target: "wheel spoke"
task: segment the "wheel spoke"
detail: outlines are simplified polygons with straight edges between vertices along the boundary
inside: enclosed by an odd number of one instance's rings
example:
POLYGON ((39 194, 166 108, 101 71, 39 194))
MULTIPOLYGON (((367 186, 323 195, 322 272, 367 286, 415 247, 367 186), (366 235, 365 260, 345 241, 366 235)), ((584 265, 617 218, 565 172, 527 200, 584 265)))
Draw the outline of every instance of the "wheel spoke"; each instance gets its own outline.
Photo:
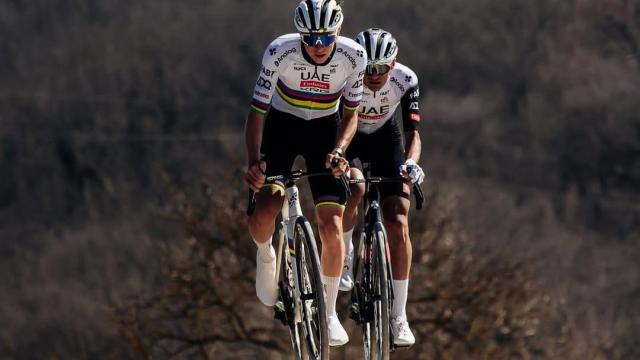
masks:
POLYGON ((319 359, 324 357, 328 357, 328 342, 324 309, 324 300, 320 278, 320 269, 319 260, 308 222, 297 221, 295 228, 295 239, 297 259, 296 258, 299 279, 301 312, 305 338, 303 341, 306 348, 306 354, 313 359, 319 359))

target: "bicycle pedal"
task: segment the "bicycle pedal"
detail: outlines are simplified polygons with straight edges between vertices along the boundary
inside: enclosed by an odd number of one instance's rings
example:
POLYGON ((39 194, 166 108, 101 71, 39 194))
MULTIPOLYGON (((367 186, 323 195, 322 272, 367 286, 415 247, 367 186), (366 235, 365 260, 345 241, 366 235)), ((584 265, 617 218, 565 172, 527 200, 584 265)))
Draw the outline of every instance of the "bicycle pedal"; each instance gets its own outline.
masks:
POLYGON ((279 311, 285 312, 284 304, 282 300, 279 300, 275 303, 274 307, 274 311, 278 312, 279 311))
POLYGON ((350 318, 360 324, 361 323, 361 319, 360 312, 358 304, 352 304, 350 310, 350 318))
MULTIPOLYGON (((273 313, 273 318, 282 322, 282 325, 287 325, 287 313, 283 310, 285 309, 280 308, 277 306, 278 304, 276 303, 276 306, 273 307, 274 312, 273 313)), ((283 302, 279 302, 281 307, 283 302)))
POLYGON ((283 325, 287 325, 287 319, 286 312, 284 309, 284 304, 281 302, 283 301, 279 301, 275 304, 274 309, 274 319, 280 320, 283 324, 283 325))

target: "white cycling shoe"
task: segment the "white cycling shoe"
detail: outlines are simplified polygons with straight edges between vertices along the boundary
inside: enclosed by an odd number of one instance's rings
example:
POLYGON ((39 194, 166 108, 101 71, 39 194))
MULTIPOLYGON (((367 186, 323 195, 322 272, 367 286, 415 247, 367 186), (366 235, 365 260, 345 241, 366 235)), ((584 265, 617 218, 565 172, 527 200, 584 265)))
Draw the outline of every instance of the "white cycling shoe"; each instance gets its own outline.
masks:
POLYGON ((336 315, 332 315, 327 317, 327 324, 329 340, 329 346, 341 346, 346 344, 349 340, 348 335, 336 315))
POLYGON ((264 262, 258 251, 256 258, 256 293, 259 300, 266 306, 274 306, 277 299, 277 288, 275 276, 276 272, 276 267, 275 251, 271 252, 274 254, 272 261, 268 262, 264 262))
POLYGON ((346 251, 344 262, 343 269, 341 276, 339 288, 340 291, 349 291, 353 288, 354 284, 353 269, 353 265, 354 249, 353 245, 350 241, 349 245, 346 251))
POLYGON ((415 338, 412 332, 406 319, 402 317, 395 317, 391 319, 391 329, 393 341, 396 346, 401 347, 407 347, 412 346, 415 342, 415 338))

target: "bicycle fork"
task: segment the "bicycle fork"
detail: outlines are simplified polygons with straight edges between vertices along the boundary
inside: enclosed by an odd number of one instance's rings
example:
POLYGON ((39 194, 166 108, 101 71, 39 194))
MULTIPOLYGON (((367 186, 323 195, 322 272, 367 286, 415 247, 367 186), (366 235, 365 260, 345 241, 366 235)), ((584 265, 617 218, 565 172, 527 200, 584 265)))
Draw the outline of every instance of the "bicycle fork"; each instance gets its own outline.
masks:
MULTIPOLYGON (((298 285, 300 276, 296 264, 295 237, 295 230, 296 220, 302 213, 299 201, 299 192, 297 186, 293 185, 286 188, 286 203, 283 203, 282 212, 282 220, 278 225, 279 234, 277 259, 276 266, 276 279, 280 279, 280 272, 282 268, 282 261, 287 261, 287 265, 290 270, 289 274, 293 275, 293 279, 284 279, 289 283, 293 282, 293 299, 287 299, 294 305, 293 314, 286 311, 286 304, 279 302, 276 304, 275 317, 285 323, 289 321, 296 323, 302 322, 302 315, 301 310, 302 304, 301 299, 301 292, 298 285), (284 252, 285 240, 287 248, 285 257, 283 257, 284 252)), ((281 293, 285 293, 284 289, 281 288, 281 293)))

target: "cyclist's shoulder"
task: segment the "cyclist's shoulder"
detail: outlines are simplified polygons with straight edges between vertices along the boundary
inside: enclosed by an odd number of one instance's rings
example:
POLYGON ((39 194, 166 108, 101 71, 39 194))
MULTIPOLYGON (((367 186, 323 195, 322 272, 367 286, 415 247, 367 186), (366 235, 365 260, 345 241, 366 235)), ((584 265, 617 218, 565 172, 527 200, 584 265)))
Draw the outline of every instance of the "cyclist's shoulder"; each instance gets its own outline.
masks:
POLYGON ((275 66, 279 67, 280 63, 290 55, 295 54, 300 52, 300 38, 298 34, 294 33, 290 34, 286 34, 278 37, 269 43, 264 54, 263 63, 274 61, 273 62, 275 66))
POLYGON ((395 84, 400 88, 403 92, 411 88, 418 86, 418 78, 415 72, 407 66, 398 62, 397 61, 391 74, 391 82, 395 84))
POLYGON ((270 42, 269 47, 277 47, 294 45, 298 45, 300 41, 300 37, 299 34, 295 33, 288 33, 290 34, 286 34, 279 36, 270 42))
POLYGON ((338 46, 344 48, 344 49, 356 51, 359 50, 364 50, 364 48, 354 40, 350 38, 343 36, 338 36, 336 40, 337 47, 338 46))
POLYGON ((336 52, 344 55, 344 57, 351 61, 353 65, 362 68, 366 65, 365 51, 363 47, 355 41, 347 37, 342 36, 338 36, 336 42, 336 52))

